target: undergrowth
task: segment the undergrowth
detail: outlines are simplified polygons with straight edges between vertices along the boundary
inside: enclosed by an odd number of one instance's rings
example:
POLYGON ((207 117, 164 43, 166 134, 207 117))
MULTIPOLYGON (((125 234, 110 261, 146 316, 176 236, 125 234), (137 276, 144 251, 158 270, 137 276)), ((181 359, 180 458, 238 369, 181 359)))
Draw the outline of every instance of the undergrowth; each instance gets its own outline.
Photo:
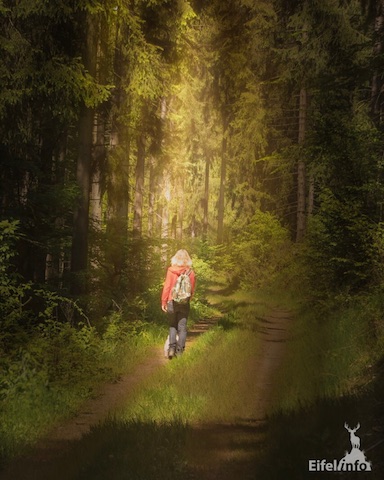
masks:
POLYGON ((252 328, 258 321, 258 306, 248 306, 247 310, 237 311, 226 315, 219 321, 218 325, 198 338, 183 357, 171 362, 140 392, 135 396, 119 416, 123 421, 156 422, 224 422, 250 417, 256 408, 255 403, 255 390, 256 386, 255 371, 252 367, 252 362, 258 355, 259 338, 252 328))
POLYGON ((321 399, 336 399, 346 396, 364 394, 374 380, 375 364, 381 359, 384 340, 384 330, 382 322, 381 294, 371 293, 363 296, 345 297, 340 296, 321 304, 317 302, 303 304, 297 311, 285 360, 277 375, 273 409, 286 411, 308 406, 321 399))
POLYGON ((103 333, 85 324, 76 327, 52 319, 39 326, 27 343, 1 358, 0 405, 0 455, 4 458, 12 456, 21 448, 33 442, 55 423, 72 415, 83 401, 91 395, 95 387, 102 382, 109 381, 130 370, 146 355, 149 349, 164 337, 164 327, 158 324, 147 324, 141 321, 125 322, 118 313, 109 316, 108 324, 103 333))
MULTIPOLYGON (((121 296, 121 301, 109 299, 108 313, 97 315, 92 303, 97 304, 97 295, 93 294, 93 303, 90 299, 87 311, 88 317, 75 301, 52 290, 46 285, 40 286, 25 282, 15 271, 12 261, 17 255, 15 245, 19 238, 17 223, 11 222, 0 222, 0 309, 2 324, 0 335, 0 463, 21 452, 23 448, 33 443, 54 425, 73 415, 84 401, 91 396, 97 386, 107 381, 112 381, 135 367, 149 352, 152 347, 163 342, 167 331, 166 318, 160 307, 160 295, 163 279, 152 278, 152 284, 134 297, 121 296)), ((194 298, 189 324, 213 314, 202 293, 205 280, 209 275, 209 265, 195 257, 202 289, 194 298)))
MULTIPOLYGON (((154 376, 148 379, 124 407, 111 418, 96 427, 77 446, 76 455, 66 459, 66 463, 55 478, 68 478, 68 468, 75 469, 72 477, 102 479, 108 478, 173 479, 195 474, 193 467, 195 459, 189 457, 196 439, 202 443, 198 452, 203 451, 208 440, 204 437, 207 425, 230 424, 259 418, 256 391, 259 345, 257 329, 272 305, 283 305, 287 292, 280 294, 276 288, 263 293, 223 291, 216 289, 214 297, 227 312, 220 320, 217 326, 198 338, 182 357, 171 361, 154 376)), ((311 458, 305 449, 310 445, 308 437, 300 438, 301 431, 310 432, 309 440, 313 441, 313 422, 320 422, 317 410, 303 426, 297 416, 291 421, 290 413, 281 413, 282 409, 300 412, 304 403, 312 404, 326 395, 334 399, 352 390, 364 387, 364 382, 369 381, 369 362, 377 358, 381 342, 380 323, 381 299, 370 297, 341 303, 341 298, 332 305, 307 309, 292 299, 289 304, 292 309, 292 321, 286 355, 274 382, 276 386, 274 408, 279 410, 281 416, 271 416, 271 432, 267 442, 268 470, 264 478, 270 478, 271 461, 279 463, 279 455, 283 457, 283 466, 287 469, 287 459, 280 453, 284 448, 295 455, 303 449, 305 460, 311 458), (286 445, 294 436, 298 443, 286 445)))
MULTIPOLYGON (((120 312, 114 312, 104 319, 101 331, 86 323, 75 325, 53 319, 46 319, 22 342, 19 337, 18 347, 0 357, 0 464, 15 455, 34 442, 56 424, 74 415, 84 401, 92 395, 96 387, 105 381, 113 381, 122 374, 131 371, 147 356, 153 347, 163 342, 167 332, 164 315, 154 321, 146 320, 126 320, 120 312)), ((194 304, 191 317, 191 326, 200 314, 213 314, 205 304, 197 300, 194 304)))

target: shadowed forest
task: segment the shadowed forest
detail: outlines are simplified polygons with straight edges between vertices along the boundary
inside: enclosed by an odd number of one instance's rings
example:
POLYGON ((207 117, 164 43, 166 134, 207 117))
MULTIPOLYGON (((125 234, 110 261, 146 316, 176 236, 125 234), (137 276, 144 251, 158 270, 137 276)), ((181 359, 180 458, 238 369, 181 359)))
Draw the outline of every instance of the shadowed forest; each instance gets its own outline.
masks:
MULTIPOLYGON (((277 375, 273 419, 265 436, 271 442, 266 457, 270 463, 307 428, 317 430, 332 416, 331 432, 324 433, 324 442, 345 434, 343 421, 362 424, 374 437, 362 437, 378 467, 384 468, 375 446, 383 450, 384 416, 384 368, 384 0, 0 0, 0 467, 32 445, 54 425, 70 417, 101 383, 115 380, 132 369, 166 338, 168 328, 159 302, 166 269, 175 251, 184 247, 191 255, 198 282, 189 320, 192 325, 202 319, 221 319, 204 341, 207 349, 214 339, 236 349, 229 339, 244 327, 255 331, 269 323, 263 308, 289 309, 294 347, 287 347, 286 360, 277 375), (346 401, 353 416, 341 417, 346 401), (303 424, 290 436, 292 424, 303 424)), ((183 418, 204 422, 214 417, 212 408, 204 419, 180 409, 176 427, 160 414, 135 426, 154 442, 163 419, 171 447, 177 435, 188 436, 183 418)), ((335 453, 323 452, 320 432, 313 451, 300 450, 304 458, 334 458, 335 453)), ((204 403, 196 391, 189 400, 198 411, 204 403)), ((166 478, 147 470, 136 479, 166 478)), ((223 362, 227 354, 218 354, 210 369, 223 362)), ((130 438, 131 430, 107 426, 130 438)), ((291 478, 308 478, 306 467, 291 478)), ((180 471, 176 465, 167 478, 176 478, 180 471)), ((243 348, 257 351, 257 341, 243 348)), ((72 478, 103 478, 91 474, 72 478)), ((279 472, 266 478, 286 478, 279 472)))

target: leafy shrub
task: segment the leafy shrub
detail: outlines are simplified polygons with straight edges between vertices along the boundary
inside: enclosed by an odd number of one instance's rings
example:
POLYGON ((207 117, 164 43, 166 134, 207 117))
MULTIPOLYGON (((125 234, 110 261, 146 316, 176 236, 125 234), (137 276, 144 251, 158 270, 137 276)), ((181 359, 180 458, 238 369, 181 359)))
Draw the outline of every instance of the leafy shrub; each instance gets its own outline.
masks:
POLYGON ((371 281, 375 263, 380 262, 380 230, 375 235, 375 226, 364 212, 363 206, 359 202, 346 199, 340 200, 329 190, 325 190, 322 195, 322 206, 309 223, 308 236, 303 259, 308 268, 309 279, 314 291, 321 295, 330 292, 346 291, 353 292, 365 287, 371 281), (373 239, 376 235, 376 247, 373 239))
POLYGON ((205 287, 207 285, 208 285, 214 276, 214 269, 209 262, 198 256, 194 255, 193 258, 193 268, 200 284, 205 287))
POLYGON ((25 327, 28 323, 29 314, 25 307, 27 306, 30 300, 30 295, 32 287, 29 283, 22 282, 16 273, 12 263, 13 259, 16 255, 16 244, 20 236, 18 232, 19 227, 19 223, 15 221, 4 220, 0 222, 0 316, 2 324, 0 332, 0 351, 6 353, 12 350, 17 349, 28 339, 28 333, 25 327))
POLYGON ((269 213, 257 211, 252 218, 251 222, 239 230, 234 225, 234 240, 231 245, 231 251, 227 253, 231 262, 227 263, 232 269, 232 275, 238 277, 242 285, 247 288, 251 288, 259 286, 266 281, 271 279, 283 266, 287 264, 291 257, 289 236, 288 232, 280 223, 276 217, 269 213))

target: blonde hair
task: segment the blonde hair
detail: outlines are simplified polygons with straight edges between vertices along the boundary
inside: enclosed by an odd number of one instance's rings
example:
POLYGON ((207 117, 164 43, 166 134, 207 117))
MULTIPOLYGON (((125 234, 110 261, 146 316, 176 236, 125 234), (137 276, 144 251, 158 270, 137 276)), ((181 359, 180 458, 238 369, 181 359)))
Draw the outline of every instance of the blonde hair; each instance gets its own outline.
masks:
POLYGON ((192 262, 191 258, 188 253, 185 249, 181 249, 176 252, 176 254, 172 257, 171 261, 171 265, 174 266, 186 267, 190 267, 192 266, 192 262))

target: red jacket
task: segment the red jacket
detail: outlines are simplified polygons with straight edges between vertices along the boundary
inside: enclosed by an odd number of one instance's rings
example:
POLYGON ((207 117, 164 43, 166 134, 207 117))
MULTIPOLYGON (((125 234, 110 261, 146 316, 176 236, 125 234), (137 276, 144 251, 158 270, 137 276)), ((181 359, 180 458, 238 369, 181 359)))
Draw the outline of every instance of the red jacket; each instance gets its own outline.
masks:
MULTIPOLYGON (((172 300, 171 292, 177 281, 178 276, 182 273, 189 270, 189 267, 170 266, 167 271, 165 282, 163 287, 161 299, 161 305, 164 306, 168 303, 167 302, 172 300)), ((189 275, 191 284, 192 292, 192 296, 194 291, 195 285, 195 274, 193 269, 189 275)))

